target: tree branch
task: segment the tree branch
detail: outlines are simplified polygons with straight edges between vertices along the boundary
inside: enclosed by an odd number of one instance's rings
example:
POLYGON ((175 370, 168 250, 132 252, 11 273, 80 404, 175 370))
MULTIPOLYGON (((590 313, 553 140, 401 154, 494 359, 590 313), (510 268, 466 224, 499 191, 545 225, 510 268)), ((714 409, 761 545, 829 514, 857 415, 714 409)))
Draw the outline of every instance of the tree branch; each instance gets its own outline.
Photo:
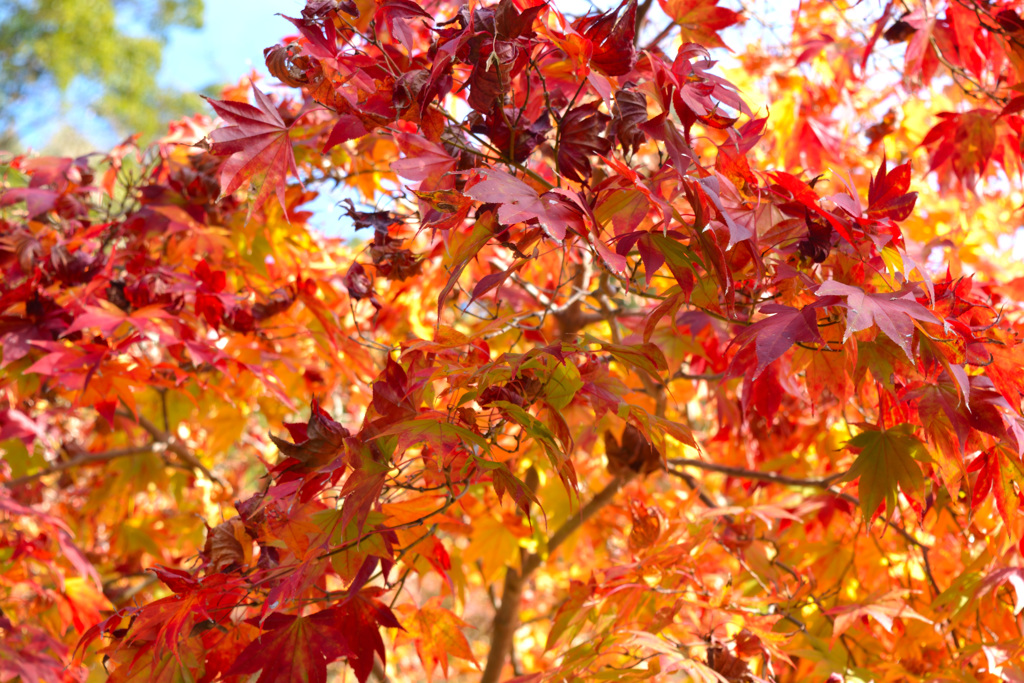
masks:
POLYGON ((683 480, 692 492, 696 492, 703 504, 711 510, 720 507, 709 495, 695 478, 685 472, 676 469, 668 468, 666 472, 683 480))
POLYGON ((519 625, 519 611, 524 579, 514 567, 507 567, 500 606, 495 614, 491 636, 491 642, 487 660, 481 679, 481 683, 498 683, 506 660, 512 649, 514 634, 519 625))
POLYGON ((153 437, 155 441, 164 444, 166 448, 191 467, 200 471, 208 479, 222 486, 225 484, 215 475, 183 444, 170 434, 162 430, 146 418, 140 414, 137 419, 129 412, 117 411, 116 415, 135 422, 153 437))
POLYGON ((634 45, 639 47, 640 35, 646 21, 647 15, 654 0, 644 0, 637 9, 636 18, 634 29, 634 45))
POLYGON ((488 659, 480 683, 498 683, 501 673, 512 647, 514 634, 519 624, 519 608, 524 584, 541 563, 597 512, 611 501, 615 495, 632 477, 616 476, 582 508, 578 514, 573 516, 551 535, 548 542, 546 558, 537 553, 524 556, 521 573, 512 567, 507 568, 501 604, 494 618, 488 659))
MULTIPOLYGON (((821 488, 860 508, 860 500, 856 497, 831 488, 831 484, 846 474, 841 473, 820 479, 802 479, 784 476, 773 473, 761 472, 690 459, 671 459, 668 463, 686 466, 690 466, 708 471, 723 473, 739 478, 766 481, 795 486, 810 486, 821 488)), ((915 538, 906 530, 891 520, 884 520, 886 524, 905 540, 912 545, 926 551, 931 548, 915 538)), ((686 473, 679 470, 669 469, 670 474, 693 481, 686 473)))
POLYGON ((645 50, 650 50, 671 33, 671 31, 678 25, 673 21, 672 21, 662 29, 656 37, 652 39, 644 49, 645 50))
POLYGON ((157 449, 157 443, 153 442, 143 446, 118 449, 97 453, 85 453, 63 462, 56 463, 37 472, 10 480, 1 484, 7 488, 12 489, 31 482, 48 475, 65 471, 90 464, 106 462, 116 459, 154 453, 157 449))
POLYGON ((839 473, 823 478, 805 479, 786 476, 771 472, 762 472, 748 469, 717 464, 695 459, 680 459, 668 460, 671 465, 695 467, 702 470, 726 474, 738 478, 770 482, 792 486, 803 486, 821 488, 827 488, 846 473, 839 473))
MULTIPOLYGON (((615 477, 582 508, 578 515, 574 515, 552 534, 547 545, 547 556, 550 557, 553 552, 587 521, 603 507, 612 501, 615 495, 633 476, 625 477, 620 475, 615 477)), ((531 554, 523 561, 523 572, 524 578, 528 578, 540 565, 544 559, 538 554, 531 554)))

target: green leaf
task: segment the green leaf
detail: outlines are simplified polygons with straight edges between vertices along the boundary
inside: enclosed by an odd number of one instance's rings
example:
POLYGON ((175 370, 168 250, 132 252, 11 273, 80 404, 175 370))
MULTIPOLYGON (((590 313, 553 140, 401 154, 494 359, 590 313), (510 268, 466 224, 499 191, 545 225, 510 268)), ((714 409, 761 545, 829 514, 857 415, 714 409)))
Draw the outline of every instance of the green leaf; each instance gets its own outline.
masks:
POLYGON ((524 432, 542 446, 554 469, 558 474, 567 490, 576 490, 578 485, 574 468, 562 445, 557 438, 546 425, 521 407, 506 401, 495 401, 492 405, 500 409, 508 418, 522 426, 524 432))
POLYGON ((579 371, 576 365, 567 359, 565 362, 556 364, 545 387, 545 399, 547 403, 557 410, 561 410, 568 406, 577 392, 583 387, 583 382, 579 371))
POLYGON ((381 558, 389 558, 391 554, 382 535, 371 530, 384 523, 386 518, 383 513, 371 511, 366 518, 362 533, 356 521, 350 521, 345 527, 341 527, 342 517, 341 511, 336 508, 313 513, 312 519, 324 532, 330 535, 330 545, 333 551, 330 557, 331 566, 347 582, 351 582, 367 557, 372 555, 381 558), (350 543, 355 543, 338 553, 337 548, 350 543))
POLYGON ((449 423, 446 415, 439 413, 428 413, 411 420, 407 420, 391 426, 381 432, 378 437, 394 435, 399 436, 398 448, 404 449, 416 443, 427 442, 439 446, 443 446, 451 442, 460 442, 469 449, 474 446, 485 452, 489 449, 489 444, 484 438, 463 427, 449 423))
POLYGON ((706 267, 697 253, 684 244, 659 233, 651 232, 651 238, 655 245, 663 254, 670 269, 674 274, 679 269, 688 269, 696 274, 706 267))
MULTIPOLYGON (((561 448, 554 435, 546 425, 521 407, 507 401, 494 401, 492 405, 504 411, 508 417, 523 427, 527 435, 538 441, 548 449, 560 454, 561 448)), ((558 465, 557 460, 552 463, 558 465)))
POLYGON ((17 478, 27 474, 30 466, 30 456, 28 451, 23 442, 18 439, 8 439, 0 443, 0 455, 3 459, 11 468, 11 478, 17 478))
POLYGON ((618 344, 601 341, 587 335, 586 340, 601 345, 603 351, 610 353, 614 359, 626 366, 645 372, 658 382, 662 381, 659 373, 667 371, 668 367, 667 360, 658 346, 651 342, 630 345, 618 344))
POLYGON ((859 477, 860 502, 865 519, 870 519, 881 503, 885 501, 888 518, 896 508, 898 489, 902 489, 906 494, 923 488, 923 478, 920 468, 915 459, 928 460, 928 455, 922 443, 910 433, 910 425, 900 425, 891 429, 866 431, 856 436, 847 443, 847 447, 859 451, 858 458, 844 477, 843 481, 853 481, 859 477))

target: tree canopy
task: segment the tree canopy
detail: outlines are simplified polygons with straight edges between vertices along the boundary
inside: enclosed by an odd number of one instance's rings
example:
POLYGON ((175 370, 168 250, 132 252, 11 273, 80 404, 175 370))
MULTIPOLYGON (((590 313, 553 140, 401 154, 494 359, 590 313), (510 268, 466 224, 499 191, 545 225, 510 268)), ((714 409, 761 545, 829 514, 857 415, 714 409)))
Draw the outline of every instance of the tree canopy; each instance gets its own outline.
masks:
POLYGON ((778 8, 704 0, 630 1, 576 18, 542 1, 308 0, 265 56, 275 82, 239 82, 201 113, 176 121, 155 145, 78 158, 4 156, 0 199, 0 680, 223 681, 429 680, 530 681, 1024 681, 1024 416, 1024 271, 1012 255, 1021 246, 1024 26, 1020 4, 803 1, 779 28, 778 8), (307 227, 310 201, 337 186, 349 189, 346 216, 363 240, 329 239, 307 227), (786 34, 759 40, 759 24, 786 34))
POLYGON ((163 43, 168 31, 175 27, 198 28, 202 22, 203 0, 90 0, 8 0, 0 11, 0 125, 10 129, 18 112, 32 111, 28 125, 38 125, 53 119, 55 112, 40 105, 40 93, 51 88, 65 95, 75 80, 80 79, 92 86, 97 94, 91 101, 76 101, 68 104, 76 111, 86 108, 108 122, 123 135, 138 132, 152 136, 165 130, 168 121, 193 112, 199 101, 195 96, 161 88, 157 83, 163 43))

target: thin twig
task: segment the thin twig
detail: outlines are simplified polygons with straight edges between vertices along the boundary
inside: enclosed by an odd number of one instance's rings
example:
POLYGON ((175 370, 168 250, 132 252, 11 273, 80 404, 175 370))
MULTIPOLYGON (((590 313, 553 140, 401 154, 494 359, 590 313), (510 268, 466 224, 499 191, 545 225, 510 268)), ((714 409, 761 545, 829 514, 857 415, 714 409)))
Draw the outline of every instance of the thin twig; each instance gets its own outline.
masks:
POLYGON ((765 472, 707 462, 702 460, 678 458, 668 460, 669 464, 680 466, 689 466, 708 471, 726 474, 738 478, 770 482, 792 486, 803 486, 827 489, 833 483, 845 475, 845 473, 839 473, 823 478, 808 479, 792 477, 771 472, 765 472))

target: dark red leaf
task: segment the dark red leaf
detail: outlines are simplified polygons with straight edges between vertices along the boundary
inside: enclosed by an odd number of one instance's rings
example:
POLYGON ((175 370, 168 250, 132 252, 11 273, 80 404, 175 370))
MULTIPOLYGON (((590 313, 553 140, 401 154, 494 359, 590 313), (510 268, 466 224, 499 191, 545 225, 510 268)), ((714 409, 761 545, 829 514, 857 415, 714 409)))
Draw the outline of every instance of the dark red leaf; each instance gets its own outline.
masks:
POLYGON ((869 189, 869 206, 867 210, 868 215, 878 218, 890 218, 896 221, 902 221, 910 216, 916 203, 917 192, 908 192, 912 171, 910 162, 901 165, 887 172, 885 158, 876 175, 872 180, 869 189))
POLYGON ((389 356, 385 369, 378 377, 372 386, 372 404, 377 413, 393 422, 400 422, 415 416, 416 408, 412 403, 410 396, 410 389, 406 372, 402 367, 389 356))
POLYGON ((486 113, 497 107, 503 107, 505 103, 505 96, 510 91, 512 79, 527 63, 528 53, 511 41, 494 40, 483 45, 467 84, 470 90, 467 100, 470 106, 478 112, 486 113))
POLYGON ((601 136, 611 118, 597 109, 599 105, 595 102, 577 107, 567 112, 560 122, 557 160, 558 170, 567 177, 577 182, 586 183, 591 175, 591 167, 590 156, 607 154, 611 146, 609 140, 601 136))
POLYGON ((646 96, 641 92, 633 88, 627 88, 616 91, 611 126, 608 133, 618 141, 623 153, 630 151, 635 154, 646 139, 640 127, 648 121, 646 96))
POLYGON ((493 144, 507 157, 517 162, 524 162, 537 146, 542 143, 551 127, 547 112, 542 112, 532 124, 526 125, 521 124, 510 129, 509 122, 516 122, 521 113, 511 108, 500 109, 496 106, 485 118, 476 113, 470 114, 471 132, 486 134, 493 144))
POLYGON ((615 476, 629 472, 645 475, 663 468, 663 458, 656 448, 646 439, 641 431, 628 422, 624 429, 620 442, 609 429, 604 432, 604 440, 609 472, 615 476))
POLYGON ((338 627, 337 619, 341 610, 334 608, 307 617, 279 614, 271 614, 263 623, 264 632, 246 647, 239 655, 227 675, 232 676, 251 674, 262 670, 256 683, 291 683, 298 680, 307 683, 327 683, 327 664, 344 656, 356 656, 347 643, 352 634, 338 627))
POLYGON ((157 577, 161 581, 176 593, 184 593, 194 589, 199 585, 198 582, 192 574, 186 571, 159 565, 149 568, 149 571, 153 572, 157 577))
POLYGON ((272 435, 271 439, 283 454, 311 467, 326 464, 343 453, 344 441, 350 434, 345 427, 330 417, 320 406, 315 398, 311 405, 311 415, 303 431, 300 426, 285 424, 294 440, 294 445, 272 435))
POLYGON ((377 299, 373 288, 373 284, 362 265, 358 263, 353 263, 350 267, 343 280, 345 286, 351 298, 356 301, 368 298, 375 308, 380 309, 381 305, 377 299))
POLYGON ((347 642, 351 649, 348 662, 360 683, 367 681, 373 668, 375 654, 380 656, 382 663, 386 663, 386 652, 379 628, 402 628, 392 611, 375 597, 378 589, 368 588, 358 592, 336 608, 331 610, 334 617, 337 631, 345 634, 347 642))
POLYGON ((634 67, 636 60, 636 50, 634 45, 637 5, 636 0, 627 0, 617 8, 596 16, 582 18, 576 24, 575 28, 593 43, 593 54, 590 64, 610 76, 619 76, 629 73, 634 67))
POLYGON ((356 116, 349 114, 341 114, 331 131, 321 151, 325 153, 337 145, 345 142, 349 140, 360 138, 368 133, 363 121, 356 116))
POLYGON ((775 304, 761 305, 760 312, 771 314, 771 317, 759 321, 743 330, 732 342, 742 347, 754 343, 757 363, 751 379, 756 379, 768 365, 779 358, 796 343, 821 343, 822 339, 818 331, 816 309, 822 307, 820 301, 801 309, 775 304))
POLYGON ((417 18, 426 19, 431 25, 433 21, 432 16, 417 3, 412 0, 386 0, 379 5, 374 17, 377 25, 386 24, 391 36, 395 38, 411 52, 413 45, 413 34, 409 26, 409 22, 417 18))
POLYGON ((494 30, 497 37, 502 40, 514 40, 518 38, 531 38, 534 34, 532 28, 534 20, 544 8, 544 4, 539 4, 533 7, 529 7, 520 12, 512 0, 502 0, 494 9, 494 30))

